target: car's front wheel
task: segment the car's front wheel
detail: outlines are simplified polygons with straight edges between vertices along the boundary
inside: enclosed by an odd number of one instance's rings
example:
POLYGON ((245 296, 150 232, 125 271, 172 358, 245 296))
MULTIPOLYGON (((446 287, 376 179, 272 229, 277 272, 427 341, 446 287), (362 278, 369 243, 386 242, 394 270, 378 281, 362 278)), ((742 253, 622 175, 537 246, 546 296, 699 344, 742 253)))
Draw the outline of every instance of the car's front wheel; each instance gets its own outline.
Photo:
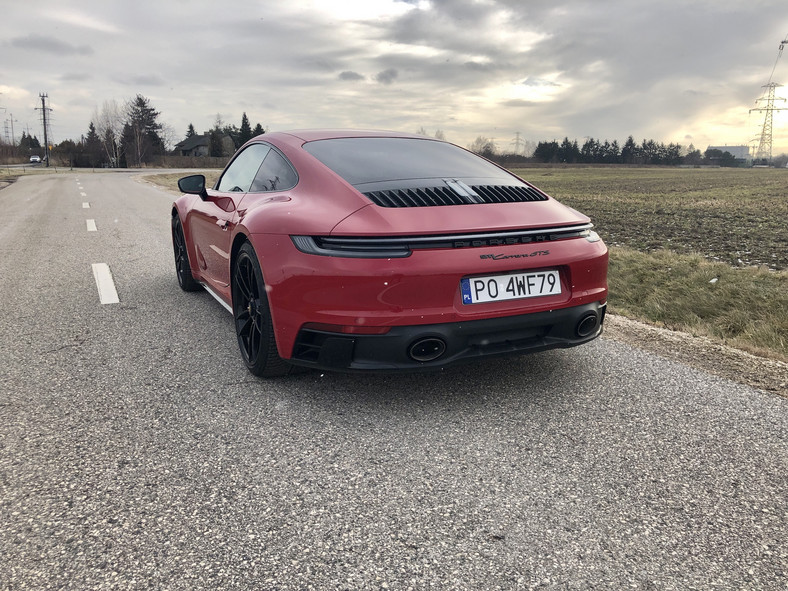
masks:
POLYGON ((238 342, 242 358, 250 372, 259 377, 274 377, 289 374, 292 366, 281 358, 278 354, 264 280, 258 260, 251 244, 247 241, 241 248, 235 260, 232 276, 232 290, 233 312, 238 342))

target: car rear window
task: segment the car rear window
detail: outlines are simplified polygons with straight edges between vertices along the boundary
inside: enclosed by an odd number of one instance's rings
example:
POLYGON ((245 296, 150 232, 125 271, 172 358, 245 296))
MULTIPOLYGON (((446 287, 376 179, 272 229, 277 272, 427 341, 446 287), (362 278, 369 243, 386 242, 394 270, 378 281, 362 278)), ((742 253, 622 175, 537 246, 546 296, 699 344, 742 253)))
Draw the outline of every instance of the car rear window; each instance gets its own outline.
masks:
POLYGON ((470 152, 448 143, 427 139, 399 138, 341 138, 312 141, 305 144, 304 149, 352 185, 412 179, 457 178, 466 177, 499 179, 511 182, 512 177, 496 166, 470 152))

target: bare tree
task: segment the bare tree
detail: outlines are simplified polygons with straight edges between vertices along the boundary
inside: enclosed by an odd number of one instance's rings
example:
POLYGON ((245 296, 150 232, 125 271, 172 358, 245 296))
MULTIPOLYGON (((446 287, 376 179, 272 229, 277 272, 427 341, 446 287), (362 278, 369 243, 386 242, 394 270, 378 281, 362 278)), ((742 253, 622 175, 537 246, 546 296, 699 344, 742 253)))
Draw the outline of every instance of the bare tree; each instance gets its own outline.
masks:
POLYGON ((123 128, 123 114, 121 109, 117 102, 113 99, 104 101, 101 110, 97 107, 94 109, 93 120, 97 133, 101 141, 103 148, 112 167, 118 167, 120 158, 120 141, 123 128))
POLYGON ((497 150, 493 139, 482 136, 478 136, 468 147, 469 150, 478 154, 488 157, 495 154, 497 150))
MULTIPOLYGON (((445 135, 443 131, 439 129, 437 129, 434 134, 433 137, 439 140, 445 141, 445 135)), ((430 133, 426 130, 424 126, 421 126, 416 132, 415 134, 429 137, 430 133)))
POLYGON ((174 128, 170 125, 165 123, 162 127, 160 135, 164 145, 165 151, 171 151, 176 143, 178 143, 178 137, 177 133, 174 128))

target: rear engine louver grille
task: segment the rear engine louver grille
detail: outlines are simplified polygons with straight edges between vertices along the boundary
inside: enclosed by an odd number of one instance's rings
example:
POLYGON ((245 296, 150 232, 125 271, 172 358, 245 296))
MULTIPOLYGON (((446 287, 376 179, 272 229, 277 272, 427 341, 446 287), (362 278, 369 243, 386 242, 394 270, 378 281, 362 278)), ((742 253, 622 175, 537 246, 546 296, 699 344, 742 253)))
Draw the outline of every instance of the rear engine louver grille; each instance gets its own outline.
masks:
POLYGON ((475 186, 471 188, 481 197, 484 203, 526 202, 537 201, 546 201, 548 198, 537 190, 526 186, 475 186))
POLYGON ((473 194, 461 195, 447 186, 411 189, 396 189, 363 193, 376 204, 383 207, 422 207, 452 205, 463 205, 488 203, 505 203, 545 201, 549 198, 529 186, 518 186, 484 185, 482 186, 472 186, 473 194))

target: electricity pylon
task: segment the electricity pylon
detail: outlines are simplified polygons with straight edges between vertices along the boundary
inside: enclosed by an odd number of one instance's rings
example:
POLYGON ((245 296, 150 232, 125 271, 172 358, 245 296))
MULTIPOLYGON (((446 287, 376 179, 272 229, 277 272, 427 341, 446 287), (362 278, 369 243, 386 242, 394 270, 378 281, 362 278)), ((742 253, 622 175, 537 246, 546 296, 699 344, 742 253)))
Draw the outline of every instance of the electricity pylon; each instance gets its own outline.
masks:
POLYGON ((764 96, 756 101, 765 101, 766 106, 752 109, 749 111, 766 112, 759 143, 755 156, 755 160, 763 160, 770 162, 772 158, 772 134, 773 112, 787 109, 774 106, 775 100, 785 101, 787 99, 781 98, 775 98, 775 89, 783 85, 774 83, 770 83, 762 87, 766 89, 764 96))
POLYGON ((525 146, 525 142, 521 139, 521 135, 519 131, 516 134, 515 139, 509 143, 514 144, 514 153, 519 154, 524 151, 525 146))
POLYGON ((778 62, 782 54, 785 44, 788 44, 788 35, 787 38, 780 43, 777 59, 775 63, 768 83, 762 87, 765 91, 763 96, 755 101, 757 102, 765 102, 765 106, 750 109, 750 114, 754 111, 759 112, 765 112, 765 116, 759 143, 754 159, 756 161, 762 161, 771 162, 772 156, 772 134, 773 112, 787 109, 780 107, 774 107, 775 100, 785 101, 787 99, 781 98, 775 98, 775 89, 783 85, 772 82, 772 78, 778 62))

